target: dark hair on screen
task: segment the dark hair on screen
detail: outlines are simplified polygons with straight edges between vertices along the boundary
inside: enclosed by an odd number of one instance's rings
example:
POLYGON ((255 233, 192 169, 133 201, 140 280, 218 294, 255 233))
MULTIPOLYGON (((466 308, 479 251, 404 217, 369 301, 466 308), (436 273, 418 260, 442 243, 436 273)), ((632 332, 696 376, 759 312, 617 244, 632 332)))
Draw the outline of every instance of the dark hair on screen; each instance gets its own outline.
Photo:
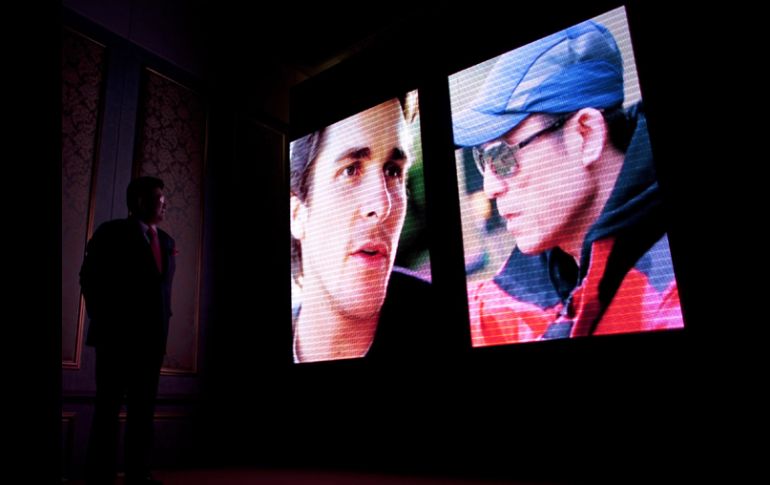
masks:
POLYGON ((133 179, 129 184, 126 193, 126 199, 129 213, 136 214, 139 210, 139 200, 144 197, 153 192, 157 188, 163 190, 165 185, 163 181, 159 178, 148 176, 144 176, 133 179))
MULTIPOLYGON (((321 129, 292 142, 290 153, 290 191, 292 196, 296 196, 302 203, 306 202, 310 187, 309 182, 311 173, 320 150, 325 129, 321 129)), ((292 236, 291 241, 291 261, 292 275, 296 281, 301 275, 301 246, 299 241, 292 236)))
POLYGON ((618 107, 608 109, 603 112, 604 119, 607 126, 608 133, 611 143, 615 148, 624 153, 627 151, 631 139, 636 129, 638 112, 644 111, 640 102, 626 109, 618 107))

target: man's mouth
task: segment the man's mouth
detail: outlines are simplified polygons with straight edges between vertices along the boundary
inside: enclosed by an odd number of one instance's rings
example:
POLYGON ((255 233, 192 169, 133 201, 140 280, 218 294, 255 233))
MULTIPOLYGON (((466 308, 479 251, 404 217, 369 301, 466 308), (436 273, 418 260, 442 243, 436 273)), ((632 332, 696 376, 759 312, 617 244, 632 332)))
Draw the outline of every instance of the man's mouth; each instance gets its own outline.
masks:
POLYGON ((357 249, 351 254, 355 255, 359 255, 365 257, 382 257, 384 258, 388 256, 388 250, 386 245, 382 243, 376 242, 366 242, 357 247, 357 249))

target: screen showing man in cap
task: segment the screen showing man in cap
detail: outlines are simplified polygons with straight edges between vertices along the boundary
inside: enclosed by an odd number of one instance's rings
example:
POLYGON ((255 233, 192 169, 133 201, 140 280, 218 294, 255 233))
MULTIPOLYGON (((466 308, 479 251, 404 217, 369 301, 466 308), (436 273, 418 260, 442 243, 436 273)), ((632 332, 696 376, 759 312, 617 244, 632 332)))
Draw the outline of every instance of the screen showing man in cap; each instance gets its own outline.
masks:
POLYGON ((593 335, 650 331, 684 327, 665 227, 661 195, 656 177, 623 7, 597 18, 577 25, 450 76, 450 88, 460 190, 472 343, 473 347, 593 335))

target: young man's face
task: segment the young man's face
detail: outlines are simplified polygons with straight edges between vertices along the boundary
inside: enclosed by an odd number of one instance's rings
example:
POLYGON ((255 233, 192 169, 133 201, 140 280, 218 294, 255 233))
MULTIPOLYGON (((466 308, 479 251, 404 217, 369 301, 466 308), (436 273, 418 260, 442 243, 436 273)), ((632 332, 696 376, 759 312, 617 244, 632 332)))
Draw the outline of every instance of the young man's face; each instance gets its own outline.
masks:
POLYGON ((370 318, 378 315, 383 302, 406 212, 406 195, 405 182, 407 163, 403 119, 399 102, 394 99, 326 128, 320 152, 310 174, 310 188, 304 204, 294 200, 292 211, 292 233, 301 242, 303 277, 303 300, 322 299, 330 305, 333 312, 346 318, 370 318))
MULTIPOLYGON (((583 217, 584 209, 590 204, 591 182, 584 167, 576 155, 576 151, 569 148, 570 129, 574 129, 574 125, 568 121, 560 130, 542 135, 516 153, 519 166, 510 178, 500 177, 487 168, 484 173, 484 189, 488 198, 497 200, 498 211, 505 221, 507 229, 514 237, 519 248, 524 254, 536 254, 557 246, 565 247, 573 243, 579 218, 583 217)), ((514 145, 548 126, 550 118, 540 115, 532 115, 502 138, 509 144, 514 145)))

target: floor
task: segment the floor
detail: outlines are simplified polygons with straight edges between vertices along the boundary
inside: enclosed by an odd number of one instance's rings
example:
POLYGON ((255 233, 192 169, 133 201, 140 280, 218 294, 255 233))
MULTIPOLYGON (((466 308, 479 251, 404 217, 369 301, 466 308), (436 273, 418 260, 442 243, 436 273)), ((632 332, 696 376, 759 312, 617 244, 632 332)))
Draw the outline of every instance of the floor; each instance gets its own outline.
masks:
MULTIPOLYGON (((489 480, 478 480, 444 477, 403 476, 352 472, 315 471, 305 470, 261 470, 239 469, 204 469, 196 470, 157 471, 152 474, 154 478, 163 481, 163 485, 260 485, 264 484, 277 485, 390 485, 403 484, 426 485, 471 485, 475 484, 490 485, 528 485, 532 482, 489 480)), ((68 485, 84 485, 83 480, 68 480, 61 483, 68 485)), ((123 478, 118 478, 114 485, 123 485, 123 478)))

